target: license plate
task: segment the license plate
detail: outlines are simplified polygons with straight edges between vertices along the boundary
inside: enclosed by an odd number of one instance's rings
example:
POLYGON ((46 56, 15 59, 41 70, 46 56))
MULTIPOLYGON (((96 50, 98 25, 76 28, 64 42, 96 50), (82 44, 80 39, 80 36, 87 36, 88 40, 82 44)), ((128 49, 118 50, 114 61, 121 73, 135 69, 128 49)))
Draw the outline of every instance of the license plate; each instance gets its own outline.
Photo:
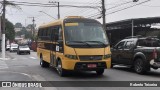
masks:
POLYGON ((88 66, 87 64, 88 68, 96 68, 98 66, 95 64, 88 64, 88 66))

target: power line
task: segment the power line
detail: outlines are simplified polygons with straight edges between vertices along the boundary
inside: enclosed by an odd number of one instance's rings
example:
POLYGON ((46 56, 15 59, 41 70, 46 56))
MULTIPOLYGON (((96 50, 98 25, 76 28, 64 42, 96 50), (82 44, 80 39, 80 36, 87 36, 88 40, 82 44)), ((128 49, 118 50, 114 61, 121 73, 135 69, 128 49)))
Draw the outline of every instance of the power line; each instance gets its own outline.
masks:
POLYGON ((114 13, 125 10, 129 8, 133 8, 132 7, 140 5, 150 1, 152 0, 147 0, 145 1, 144 1, 140 3, 130 6, 124 8, 119 10, 114 11, 110 13, 105 14, 107 15, 114 14, 114 13))
POLYGON ((126 4, 131 3, 131 1, 127 1, 129 2, 122 3, 112 7, 105 9, 108 10, 113 9, 121 6, 126 4))
POLYGON ((160 6, 156 6, 148 5, 140 5, 142 6, 151 7, 156 7, 154 8, 159 7, 160 7, 160 6))
MULTIPOLYGON (((83 10, 77 10, 78 9, 70 10, 69 12, 67 11, 68 12, 64 14, 73 14, 74 11, 74 13, 78 13, 82 14, 82 13, 86 12, 92 8, 79 8, 83 10), (83 12, 81 11, 85 11, 83 12)), ((88 3, 97 3, 97 0, 90 0, 89 2, 85 2, 88 3)), ((98 2, 99 2, 99 1, 98 0, 98 2)), ((93 5, 92 4, 92 6, 93 6, 93 5)), ((83 15, 84 15, 85 14, 83 14, 83 15)))
MULTIPOLYGON (((46 7, 58 7, 56 5, 50 4, 34 3, 26 2, 22 2, 10 1, 11 2, 15 2, 16 5, 20 5, 29 6, 33 6, 46 7)), ((69 7, 82 8, 96 8, 101 6, 86 6, 82 5, 84 6, 72 5, 60 5, 60 7, 69 7)))

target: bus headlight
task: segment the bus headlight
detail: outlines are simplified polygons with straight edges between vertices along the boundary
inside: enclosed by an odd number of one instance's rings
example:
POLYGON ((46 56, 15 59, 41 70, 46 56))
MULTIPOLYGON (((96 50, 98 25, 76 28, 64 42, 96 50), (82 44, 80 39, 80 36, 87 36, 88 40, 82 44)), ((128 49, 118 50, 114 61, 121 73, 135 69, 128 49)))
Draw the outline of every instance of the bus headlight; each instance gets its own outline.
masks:
POLYGON ((64 56, 70 59, 76 59, 77 60, 78 59, 76 55, 66 55, 64 56))
POLYGON ((106 56, 105 54, 103 59, 111 58, 111 54, 107 54, 106 56))

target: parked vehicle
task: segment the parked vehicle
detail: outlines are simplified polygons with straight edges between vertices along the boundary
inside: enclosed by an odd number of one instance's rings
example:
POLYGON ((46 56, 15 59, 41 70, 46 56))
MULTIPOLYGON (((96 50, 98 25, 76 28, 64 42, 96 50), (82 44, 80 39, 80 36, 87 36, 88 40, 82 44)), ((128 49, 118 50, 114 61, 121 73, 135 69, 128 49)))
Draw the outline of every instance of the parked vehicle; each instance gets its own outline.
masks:
POLYGON ((17 51, 18 45, 19 44, 13 44, 13 42, 10 46, 10 52, 17 51))
POLYGON ((112 55, 112 66, 115 65, 124 65, 128 66, 133 67, 136 72, 140 74, 144 74, 146 72, 150 70, 150 68, 156 69, 160 68, 160 40, 158 38, 154 37, 130 37, 123 40, 122 40, 111 49, 112 55))
POLYGON ((36 52, 37 50, 37 46, 35 41, 31 43, 31 50, 35 51, 36 52))
POLYGON ((30 50, 28 46, 29 45, 19 45, 18 47, 17 54, 19 54, 19 55, 23 53, 26 54, 30 54, 30 50))
POLYGON ((9 43, 6 47, 6 51, 10 50, 10 46, 9 43))

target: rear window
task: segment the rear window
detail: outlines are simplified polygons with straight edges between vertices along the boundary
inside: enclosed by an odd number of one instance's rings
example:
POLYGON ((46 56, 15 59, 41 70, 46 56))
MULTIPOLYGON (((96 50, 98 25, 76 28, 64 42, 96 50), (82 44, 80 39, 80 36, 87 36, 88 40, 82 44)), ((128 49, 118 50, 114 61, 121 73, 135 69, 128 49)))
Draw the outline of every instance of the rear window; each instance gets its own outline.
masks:
POLYGON ((151 47, 160 47, 160 40, 158 39, 142 39, 138 41, 138 46, 151 47))
POLYGON ((19 48, 28 48, 28 46, 19 46, 19 48))

